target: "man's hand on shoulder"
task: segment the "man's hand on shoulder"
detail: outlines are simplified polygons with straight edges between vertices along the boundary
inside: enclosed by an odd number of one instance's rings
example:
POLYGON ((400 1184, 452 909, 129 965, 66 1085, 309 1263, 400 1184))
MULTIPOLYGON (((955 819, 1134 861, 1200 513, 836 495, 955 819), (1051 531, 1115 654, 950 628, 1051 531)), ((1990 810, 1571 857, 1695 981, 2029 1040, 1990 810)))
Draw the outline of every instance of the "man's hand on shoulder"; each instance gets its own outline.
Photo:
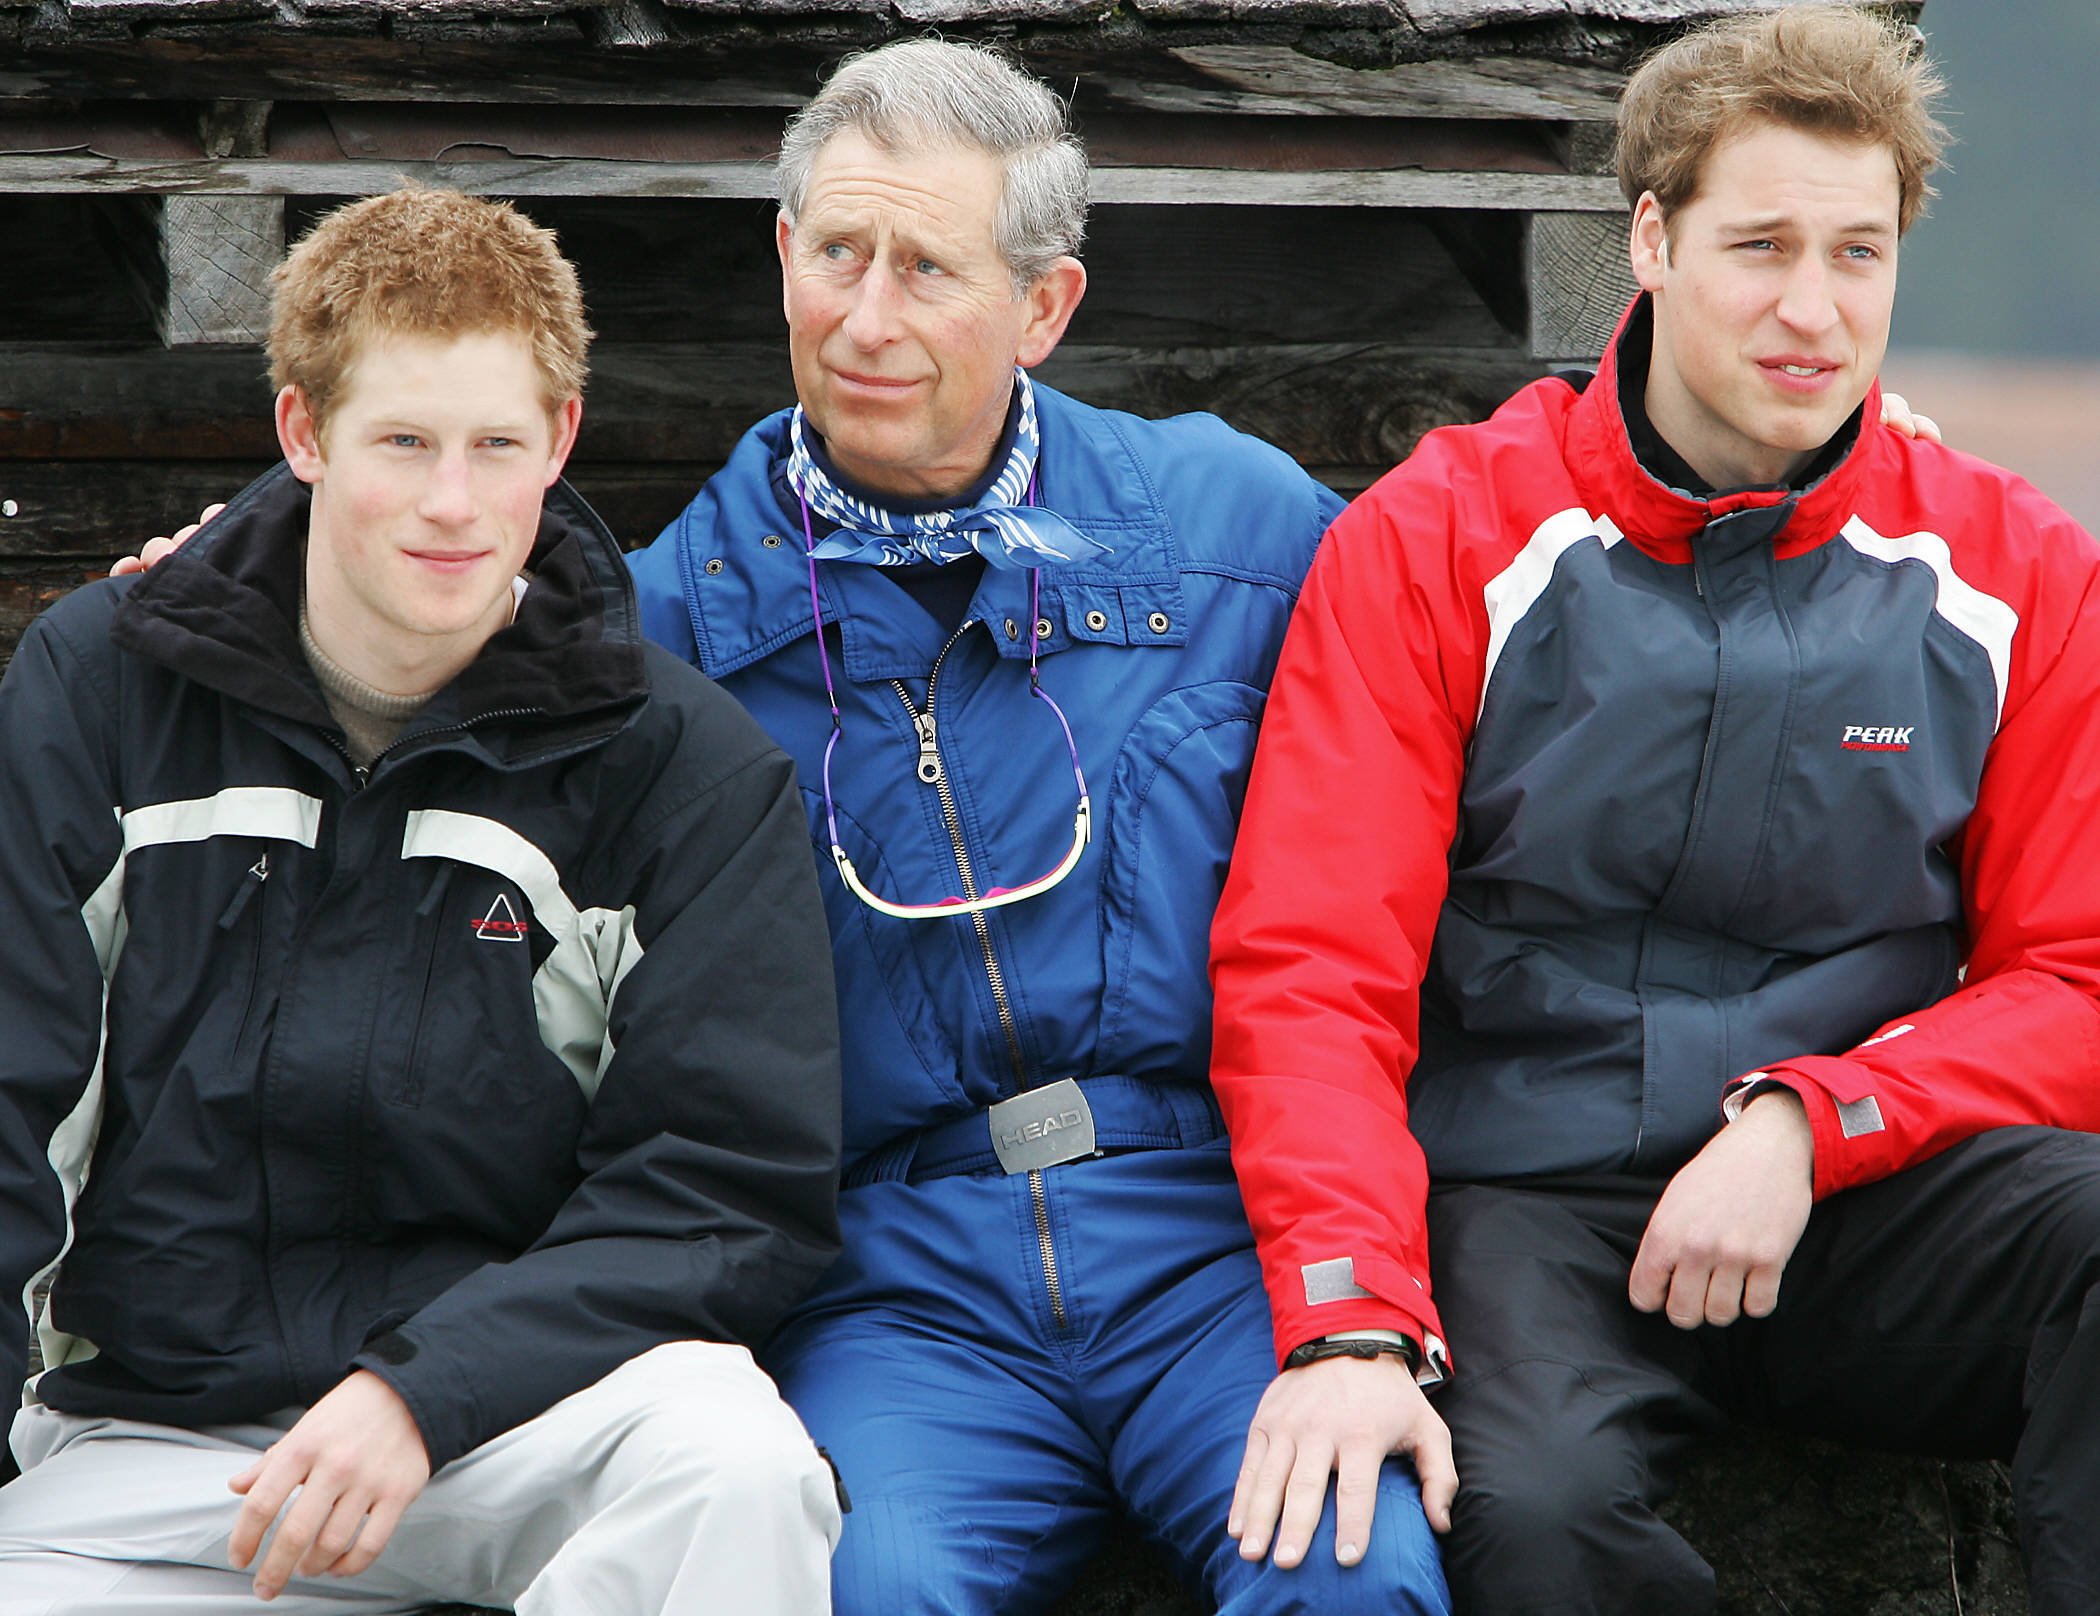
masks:
POLYGON ((1382 1462, 1391 1453, 1409 1457, 1416 1468, 1428 1521, 1437 1532, 1447 1531, 1457 1483, 1449 1434, 1403 1361, 1390 1354, 1371 1359, 1333 1357, 1281 1372, 1266 1390, 1252 1422, 1227 1526, 1245 1560, 1258 1560, 1272 1548, 1276 1564, 1292 1568, 1303 1560, 1323 1509, 1330 1476, 1337 1477, 1336 1559, 1345 1566, 1361 1560, 1369 1542, 1382 1462))
POLYGON ((1763 1318, 1776 1307, 1782 1273, 1804 1229, 1813 1206, 1814 1148, 1812 1129, 1800 1096, 1780 1087, 1759 1094, 1672 1178, 1652 1215, 1630 1274, 1629 1295, 1634 1307, 1645 1312, 1663 1311, 1678 1328, 1730 1324, 1743 1314, 1763 1318))
POLYGON ((121 557, 111 568, 110 576, 121 576, 133 573, 143 573, 177 549, 203 526, 225 509, 223 502, 206 506, 197 521, 178 528, 172 536, 157 536, 146 541, 138 555, 121 557))
POLYGON ((251 1467, 229 1482, 230 1489, 246 1497, 231 1538, 230 1559, 234 1569, 246 1569, 296 1487, 300 1496, 285 1515, 255 1576, 255 1593, 264 1601, 275 1597, 292 1576, 357 1575, 377 1560, 404 1512, 428 1481, 430 1470, 423 1438, 406 1404, 384 1380, 358 1369, 319 1401, 251 1467))
POLYGON ((1936 444, 1944 443, 1941 428, 1933 418, 1913 410, 1903 395, 1884 391, 1882 397, 1881 424, 1908 438, 1920 439, 1936 444))

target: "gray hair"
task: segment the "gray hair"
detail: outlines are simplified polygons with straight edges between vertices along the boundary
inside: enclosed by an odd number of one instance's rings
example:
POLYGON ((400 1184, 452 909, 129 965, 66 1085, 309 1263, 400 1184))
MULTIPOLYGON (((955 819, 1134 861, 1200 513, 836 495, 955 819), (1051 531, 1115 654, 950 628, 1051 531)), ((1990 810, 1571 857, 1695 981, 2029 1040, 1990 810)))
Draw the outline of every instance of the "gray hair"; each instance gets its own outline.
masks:
POLYGON ((989 48, 928 38, 900 42, 848 58, 820 92, 786 125, 778 167, 779 205, 791 228, 803 203, 816 155, 831 138, 851 130, 889 152, 916 154, 953 146, 979 150, 1002 161, 1005 173, 993 237, 1020 294, 1042 276, 1060 256, 1076 255, 1083 240, 1087 205, 1087 166, 1084 148, 1068 126, 1065 103, 1048 87, 989 48))

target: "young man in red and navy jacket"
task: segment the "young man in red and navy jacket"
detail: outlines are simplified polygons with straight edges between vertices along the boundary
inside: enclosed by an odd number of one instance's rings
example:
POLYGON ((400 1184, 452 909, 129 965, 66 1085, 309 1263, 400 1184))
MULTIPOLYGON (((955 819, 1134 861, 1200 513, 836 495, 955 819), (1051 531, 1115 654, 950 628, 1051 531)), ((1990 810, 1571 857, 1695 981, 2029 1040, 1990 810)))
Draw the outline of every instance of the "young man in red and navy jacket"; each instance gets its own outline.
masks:
POLYGON ((1482 425, 1441 432, 1337 521, 1312 571, 1278 675, 1215 938, 1217 1077, 1287 1363, 1254 1425, 1235 1515, 1244 1553, 1303 1538, 1307 1504, 1339 1469, 1344 1512, 1385 1451, 1413 1452, 1426 1478, 1456 1458, 1446 1555, 1457 1610, 1503 1615, 1712 1610, 1712 1571, 1651 1512, 1688 1440, 1733 1419, 2011 1462, 2035 1612, 2100 1609, 2100 870, 2084 837, 2100 787, 2100 549, 2053 505, 2008 473, 1873 425, 1901 237, 1918 212, 1937 149, 1932 76, 1908 38, 1850 7, 1799 7, 1697 33, 1655 58, 1629 87, 1620 133, 1639 297, 1594 380, 1539 382, 1482 425))

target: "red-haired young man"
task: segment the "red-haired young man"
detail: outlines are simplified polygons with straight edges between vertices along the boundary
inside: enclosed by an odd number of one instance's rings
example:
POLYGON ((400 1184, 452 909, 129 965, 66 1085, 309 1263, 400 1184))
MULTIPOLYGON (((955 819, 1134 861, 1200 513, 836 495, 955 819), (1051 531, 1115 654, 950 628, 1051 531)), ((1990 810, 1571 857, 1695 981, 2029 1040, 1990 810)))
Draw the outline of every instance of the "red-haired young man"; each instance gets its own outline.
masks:
POLYGON ((152 576, 78 590, 31 629, 0 691, 0 1293, 24 1300, 55 1274, 43 1316, 0 1327, 0 1380, 20 1377, 33 1321, 45 1363, 11 1429, 21 1476, 0 1490, 0 1613, 147 1613, 248 1608, 251 1594, 308 1613, 402 1613, 441 1599, 505 1604, 531 1616, 821 1609, 839 1516, 830 1471, 748 1351, 834 1254, 839 1097, 830 972, 792 767, 726 695, 643 640, 619 549, 557 477, 577 431, 587 336, 574 272, 545 233, 507 208, 451 193, 397 192, 331 214, 280 270, 271 347, 284 466, 257 482, 152 576))

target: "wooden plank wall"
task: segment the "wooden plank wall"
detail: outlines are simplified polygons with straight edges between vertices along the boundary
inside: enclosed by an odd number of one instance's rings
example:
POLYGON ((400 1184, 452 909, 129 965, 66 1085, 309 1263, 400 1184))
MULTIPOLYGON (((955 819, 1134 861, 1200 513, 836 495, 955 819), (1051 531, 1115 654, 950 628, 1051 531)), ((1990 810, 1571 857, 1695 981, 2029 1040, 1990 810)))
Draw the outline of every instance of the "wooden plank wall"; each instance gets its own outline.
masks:
MULTIPOLYGON (((1277 443, 1345 493, 1363 488, 1435 425, 1479 418, 1540 369, 1521 343, 1522 296, 1484 301, 1447 247, 1449 217, 1417 209, 1106 205, 1095 208, 1086 255, 1092 285, 1064 346, 1037 374, 1086 400, 1154 415, 1207 408, 1277 443)), ((123 553, 233 491, 275 459, 264 358, 253 346, 165 348, 135 271, 141 232, 158 228, 136 198, 0 195, 0 237, 18 245, 0 258, 0 658, 36 609, 123 553)), ((573 480, 629 544, 646 543, 686 502, 753 420, 791 401, 769 203, 755 200, 536 198, 528 206, 579 264, 598 341, 573 480)), ((299 198, 286 211, 293 238, 332 200, 299 198)))

